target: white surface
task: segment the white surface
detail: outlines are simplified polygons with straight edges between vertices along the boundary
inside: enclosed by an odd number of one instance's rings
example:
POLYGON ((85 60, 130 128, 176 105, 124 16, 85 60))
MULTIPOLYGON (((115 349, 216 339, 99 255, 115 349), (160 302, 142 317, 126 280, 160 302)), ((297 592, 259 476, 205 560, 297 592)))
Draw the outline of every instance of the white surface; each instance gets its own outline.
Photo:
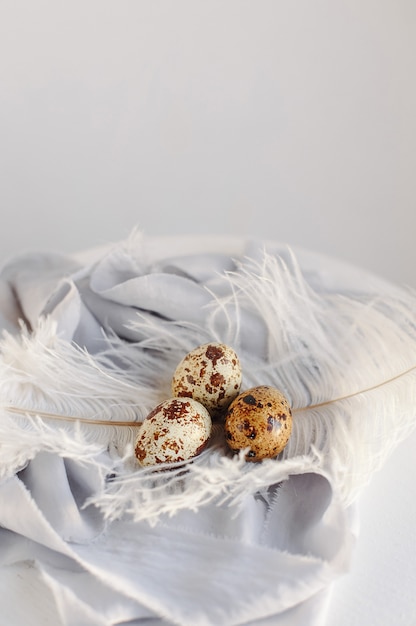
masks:
POLYGON ((416 501, 414 497, 414 483, 416 471, 416 432, 399 446, 380 472, 375 475, 364 493, 359 505, 360 529, 355 555, 350 573, 336 583, 328 619, 328 625, 345 626, 363 626, 367 624, 373 626, 414 626, 416 622, 416 501))
POLYGON ((279 0, 141 1, 78 0, 62 3, 51 0, 2 0, 0 7, 0 203, 4 227, 0 236, 0 258, 30 248, 73 251, 123 238, 135 224, 149 234, 204 233, 253 234, 334 254, 400 282, 416 283, 414 272, 416 118, 415 112, 416 6, 411 0, 287 1, 279 0))

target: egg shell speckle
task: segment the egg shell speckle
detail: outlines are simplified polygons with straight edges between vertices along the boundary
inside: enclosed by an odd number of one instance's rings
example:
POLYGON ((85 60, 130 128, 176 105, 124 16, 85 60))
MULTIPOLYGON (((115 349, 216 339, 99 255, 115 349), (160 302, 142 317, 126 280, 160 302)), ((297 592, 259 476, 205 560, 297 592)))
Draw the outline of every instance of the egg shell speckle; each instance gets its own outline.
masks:
POLYGON ((242 392, 229 406, 225 419, 225 435, 227 443, 231 449, 236 452, 249 447, 246 457, 246 461, 259 461, 263 459, 276 457, 284 448, 287 444, 292 430, 292 414, 288 401, 280 391, 270 386, 258 386, 242 392))
POLYGON ((138 435, 135 446, 135 454, 139 463, 144 466, 187 460, 199 454, 205 447, 211 434, 212 422, 208 411, 199 403, 191 398, 172 398, 161 403, 152 410, 143 422, 138 435))
POLYGON ((174 373, 172 381, 172 395, 179 397, 191 397, 205 406, 213 418, 220 416, 240 392, 242 376, 240 361, 235 351, 224 343, 208 343, 197 347, 186 355, 178 365, 174 373))

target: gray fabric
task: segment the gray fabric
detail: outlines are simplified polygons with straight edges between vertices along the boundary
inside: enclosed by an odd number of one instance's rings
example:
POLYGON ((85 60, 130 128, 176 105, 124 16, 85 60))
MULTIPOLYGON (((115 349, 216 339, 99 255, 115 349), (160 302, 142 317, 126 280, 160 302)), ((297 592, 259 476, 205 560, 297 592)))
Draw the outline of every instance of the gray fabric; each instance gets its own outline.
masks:
MULTIPOLYGON (((323 626, 332 582, 347 569, 355 539, 349 511, 344 510, 326 477, 311 473, 294 476, 257 496, 250 496, 239 514, 226 506, 210 504, 197 512, 183 511, 153 527, 146 522, 134 523, 127 518, 108 524, 96 509, 82 505, 95 487, 97 478, 86 469, 64 458, 41 453, 22 472, 0 484, 0 597, 4 622, 13 625, 53 623, 75 626, 113 624, 259 626, 323 626), (16 577, 20 578, 25 596, 24 604, 17 602, 16 577)), ((130 256, 122 247, 116 247, 87 266, 73 259, 47 254, 26 255, 10 262, 0 274, 0 321, 8 331, 19 333, 19 316, 33 327, 41 314, 55 318, 61 335, 94 353, 107 348, 109 332, 127 341, 141 341, 140 330, 130 324, 137 313, 161 327, 173 321, 204 326, 213 294, 223 295, 224 284, 217 280, 222 272, 237 271, 262 254, 264 243, 248 242, 239 260, 230 255, 210 252, 173 257, 161 250, 159 259, 148 260, 145 255, 130 256)), ((371 278, 360 281, 362 273, 337 263, 329 265, 319 254, 299 253, 311 285, 323 291, 342 290, 342 280, 346 291, 376 289, 382 284, 371 278)), ((241 350, 260 361, 267 351, 267 341, 260 321, 241 312, 241 350)), ((268 244, 270 252, 290 256, 284 246, 268 244)))

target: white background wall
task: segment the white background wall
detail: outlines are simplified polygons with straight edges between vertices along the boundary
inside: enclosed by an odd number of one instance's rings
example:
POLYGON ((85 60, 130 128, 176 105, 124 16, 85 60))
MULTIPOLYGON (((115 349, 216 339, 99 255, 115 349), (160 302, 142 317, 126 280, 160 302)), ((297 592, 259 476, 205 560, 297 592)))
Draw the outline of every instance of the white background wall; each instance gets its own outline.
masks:
POLYGON ((415 260, 416 138, 416 3, 412 0, 69 0, 0 0, 0 208, 1 212, 0 259, 29 248, 70 251, 124 238, 136 224, 147 234, 218 233, 266 237, 312 248, 352 261, 389 278, 416 286, 415 260))

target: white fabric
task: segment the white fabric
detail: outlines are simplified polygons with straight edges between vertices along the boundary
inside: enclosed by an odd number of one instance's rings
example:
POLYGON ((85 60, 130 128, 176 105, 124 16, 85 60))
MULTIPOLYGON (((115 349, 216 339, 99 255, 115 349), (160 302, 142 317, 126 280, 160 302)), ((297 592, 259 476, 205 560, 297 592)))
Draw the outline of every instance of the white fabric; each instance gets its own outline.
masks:
MULTIPOLYGON (((210 502, 195 511, 183 509, 171 517, 163 514, 156 525, 132 519, 127 513, 110 523, 94 505, 83 506, 87 498, 94 495, 102 479, 98 469, 46 451, 39 451, 22 470, 0 482, 0 594, 3 618, 6 624, 107 625, 125 624, 232 625, 322 626, 325 622, 332 585, 349 567, 356 537, 355 506, 347 506, 326 471, 305 466, 282 481, 249 494, 238 509, 226 503, 210 502)), ((60 335, 95 354, 109 347, 102 328, 129 342, 141 341, 140 326, 131 324, 137 311, 145 319, 169 325, 169 320, 185 320, 190 324, 204 324, 213 291, 221 292, 218 274, 237 270, 235 258, 245 254, 251 259, 261 258, 262 244, 237 241, 221 242, 205 240, 184 242, 143 240, 141 255, 129 254, 127 246, 116 246, 109 252, 90 252, 75 259, 46 254, 26 255, 11 262, 2 271, 0 307, 4 328, 19 336, 19 317, 35 328, 42 314, 56 321, 60 335)), ((316 291, 336 294, 393 292, 397 289, 358 270, 300 250, 297 255, 309 285, 316 291)), ((241 349, 260 360, 268 345, 257 319, 242 316, 241 349)), ((273 254, 286 254, 285 247, 271 246, 273 254)), ((157 383, 156 373, 149 372, 150 379, 157 383)))

